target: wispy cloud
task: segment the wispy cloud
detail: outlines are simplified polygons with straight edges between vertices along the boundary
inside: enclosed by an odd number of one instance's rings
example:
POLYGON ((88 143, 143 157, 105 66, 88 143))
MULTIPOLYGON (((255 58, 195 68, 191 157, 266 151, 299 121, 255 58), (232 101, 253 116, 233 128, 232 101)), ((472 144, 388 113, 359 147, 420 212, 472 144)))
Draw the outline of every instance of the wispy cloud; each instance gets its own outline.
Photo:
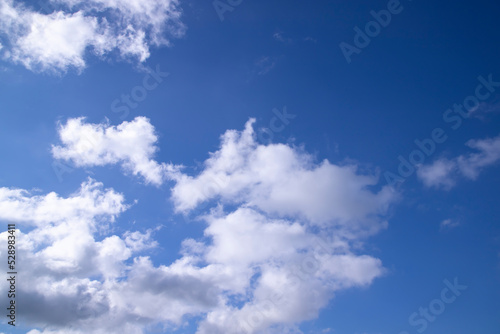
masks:
POLYGON ((273 34, 273 38, 277 41, 281 42, 282 43, 289 44, 293 42, 294 41, 290 38, 285 36, 286 35, 282 32, 276 32, 273 34))
POLYGON ((263 56, 255 61, 255 70, 258 75, 264 75, 268 73, 274 68, 276 64, 276 60, 274 58, 267 56, 263 56))
POLYGON ((458 221, 450 219, 444 219, 440 224, 440 230, 443 230, 452 229, 459 226, 460 224, 458 221))
POLYGON ((447 159, 440 159, 429 165, 423 165, 419 167, 417 171, 417 175, 426 187, 434 187, 438 188, 441 187, 445 189, 450 189, 455 185, 455 181, 452 175, 456 172, 457 166, 455 162, 447 159))
POLYGON ((431 164, 427 165, 421 165, 417 171, 417 175, 427 187, 431 187, 449 189, 454 186, 458 177, 462 176, 472 180, 476 180, 483 168, 496 164, 500 159, 500 136, 496 136, 498 137, 479 140, 469 140, 466 144, 468 147, 477 151, 476 153, 470 153, 451 159, 442 158, 437 160, 431 164))
POLYGON ((500 112, 500 102, 496 102, 488 103, 484 102, 480 103, 478 107, 470 111, 469 114, 470 117, 474 117, 483 120, 485 119, 487 114, 496 113, 500 112))

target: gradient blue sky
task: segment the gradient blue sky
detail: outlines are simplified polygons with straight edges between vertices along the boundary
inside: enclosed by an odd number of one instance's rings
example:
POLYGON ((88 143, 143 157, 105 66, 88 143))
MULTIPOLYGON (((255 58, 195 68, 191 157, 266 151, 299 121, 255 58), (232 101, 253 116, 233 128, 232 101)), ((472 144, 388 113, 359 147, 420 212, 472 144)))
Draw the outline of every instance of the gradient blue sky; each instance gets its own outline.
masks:
MULTIPOLYGON (((0 187, 25 189, 40 195, 54 192, 65 198, 76 192, 88 176, 124 195, 127 204, 139 201, 118 216, 109 234, 95 235, 95 240, 136 230, 142 232, 162 226, 151 235, 159 246, 141 251, 140 256, 149 256, 155 266, 168 265, 178 259, 183 239, 202 239, 207 223, 195 219, 205 208, 185 216, 176 212, 171 196, 176 183, 170 179, 157 186, 147 184, 141 176, 124 173, 119 165, 77 167, 74 162, 55 159, 50 145, 62 145, 57 126, 82 115, 87 123, 99 123, 106 117, 112 127, 145 115, 158 135, 156 161, 184 166, 186 175, 198 175, 204 168, 203 162, 220 147, 220 136, 229 129, 242 131, 249 118, 255 118, 254 129, 271 128, 276 109, 296 116, 269 141, 258 134, 256 140, 263 145, 282 143, 311 155, 314 166, 326 159, 333 165, 355 164, 362 174, 378 175, 378 183, 367 188, 375 193, 387 185, 386 172, 398 174, 399 155, 407 159, 417 147, 414 141, 431 138, 433 129, 442 128, 447 137, 423 162, 420 174, 415 172, 394 185, 395 198, 383 215, 388 227, 352 246, 354 253, 380 259, 385 271, 365 286, 340 289, 316 317, 287 326, 300 333, 371 334, 414 333, 497 334, 500 329, 500 184, 499 163, 500 87, 496 89, 455 128, 442 118, 446 110, 474 95, 481 77, 500 82, 500 36, 497 28, 500 5, 491 1, 400 1, 401 10, 348 64, 338 44, 344 42, 354 45, 355 29, 374 19, 369 13, 387 8, 388 1, 243 1, 220 19, 211 1, 180 0, 181 20, 187 30, 179 36, 169 37, 170 46, 150 46, 150 56, 142 62, 132 57, 124 60, 115 48, 101 56, 84 52, 85 67, 58 69, 30 69, 12 56, 16 47, 12 31, 0 25, 0 115, 0 187), (442 289, 456 278, 468 288, 421 332, 408 321, 412 314, 441 296, 442 289), (170 74, 125 116, 112 107, 114 101, 143 83, 147 66, 170 74), (466 145, 471 140, 494 143, 484 152, 466 145), (454 172, 436 177, 436 162, 442 162, 454 172), (70 169, 58 177, 53 163, 62 163, 70 169), (466 168, 474 168, 474 177, 467 177, 466 168), (424 166, 431 176, 425 179, 424 166)), ((65 333, 65 328, 32 314, 24 316, 21 303, 16 330, 7 325, 3 315, 0 332, 7 333, 65 333)), ((152 322, 144 333, 195 333, 204 312, 184 318, 188 323, 176 329, 152 322)), ((27 4, 26 11, 41 11, 36 1, 18 1, 27 4)), ((34 228, 21 219, 16 222, 21 231, 34 228)), ((4 226, 15 219, 0 213, 4 226)), ((240 204, 226 203, 225 209, 230 212, 240 204)), ((6 305, 6 293, 2 285, 0 301, 6 305)), ((19 290, 25 283, 20 270, 19 290)), ((0 9, 10 1, 0 0, 0 9)), ((216 198, 209 205, 214 207, 220 199, 216 198)))

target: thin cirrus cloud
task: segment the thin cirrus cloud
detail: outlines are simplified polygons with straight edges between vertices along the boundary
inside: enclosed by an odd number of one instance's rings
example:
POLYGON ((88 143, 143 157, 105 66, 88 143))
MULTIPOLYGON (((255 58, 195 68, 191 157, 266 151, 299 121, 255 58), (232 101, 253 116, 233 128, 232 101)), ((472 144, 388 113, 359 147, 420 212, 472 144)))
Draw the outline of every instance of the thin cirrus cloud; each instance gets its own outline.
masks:
POLYGON ((50 13, 43 13, 40 8, 11 0, 0 0, 0 35, 4 35, 3 46, 3 58, 22 65, 30 70, 38 72, 63 73, 72 68, 80 73, 86 66, 86 59, 89 54, 102 58, 117 50, 120 59, 132 59, 139 62, 145 61, 150 56, 150 47, 169 45, 172 38, 177 38, 183 35, 185 28, 180 19, 181 15, 177 0, 154 0, 136 1, 92 0, 88 1, 68 0, 53 0, 49 2, 51 7, 50 13))
POLYGON ((460 222, 456 220, 448 219, 444 219, 440 224, 440 230, 445 230, 452 229, 460 225, 460 222))
POLYGON ((465 144, 470 148, 478 152, 461 155, 452 159, 442 158, 437 160, 431 164, 420 166, 417 172, 419 179, 423 182, 425 186, 437 188, 448 189, 452 188, 456 183, 458 178, 461 176, 471 180, 475 180, 483 169, 489 166, 496 164, 500 159, 500 136, 492 138, 470 140, 465 144))
MULTIPOLYGON (((155 267, 147 256, 137 256, 137 248, 146 252, 147 246, 135 247, 128 244, 132 232, 106 238, 106 251, 98 254, 109 254, 112 272, 95 281, 88 281, 102 299, 91 304, 81 314, 103 314, 92 322, 82 319, 68 318, 65 322, 47 321, 39 324, 46 333, 67 333, 67 329, 74 329, 76 333, 101 333, 99 327, 108 316, 120 324, 103 325, 107 333, 142 333, 147 326, 160 323, 170 328, 176 328, 188 317, 201 317, 196 334, 279 333, 294 330, 302 321, 315 319, 337 291, 353 287, 368 286, 375 279, 383 275, 385 270, 380 260, 367 254, 359 254, 365 238, 385 227, 388 207, 396 201, 396 194, 387 187, 373 191, 378 177, 358 173, 355 165, 339 166, 326 161, 316 163, 313 157, 300 148, 279 144, 260 145, 255 141, 254 120, 250 119, 242 131, 228 130, 221 137, 220 149, 210 154, 198 175, 187 175, 179 168, 161 169, 162 164, 151 159, 157 142, 153 127, 146 118, 139 117, 130 122, 124 122, 116 127, 104 124, 86 124, 83 119, 71 119, 59 128, 63 146, 53 146, 54 157, 70 159, 84 166, 112 164, 121 164, 125 170, 134 171, 146 179, 151 175, 164 175, 150 180, 172 183, 171 199, 177 212, 183 214, 193 213, 205 224, 204 237, 197 239, 187 238, 182 243, 179 259, 155 267), (117 142, 119 137, 132 138, 138 142, 133 152, 125 153, 117 142), (98 136, 90 150, 79 146, 90 133, 98 136), (144 169, 136 169, 136 161, 148 161, 144 169), (142 157, 131 164, 131 156, 142 157)), ((137 236, 132 240, 155 247, 150 233, 137 236)), ((77 305, 82 296, 73 296, 67 305, 77 305)), ((95 241, 90 233, 85 244, 93 245, 95 241)), ((75 269, 85 265, 74 262, 75 269)), ((50 284, 60 284, 56 278, 50 284)), ((41 333, 34 329, 30 334, 41 333)))

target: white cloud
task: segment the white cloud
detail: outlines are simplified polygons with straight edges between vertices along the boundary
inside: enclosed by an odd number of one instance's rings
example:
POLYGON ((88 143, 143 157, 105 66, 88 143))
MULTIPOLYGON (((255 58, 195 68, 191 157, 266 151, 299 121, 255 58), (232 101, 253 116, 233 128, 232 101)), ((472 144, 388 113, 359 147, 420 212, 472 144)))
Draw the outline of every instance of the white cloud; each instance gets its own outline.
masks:
POLYGON ((97 20, 93 18, 84 17, 80 11, 74 14, 65 14, 62 12, 57 12, 49 15, 35 14, 31 15, 31 29, 30 33, 19 38, 16 42, 16 46, 12 51, 12 60, 22 63, 27 69, 34 69, 38 64, 41 70, 45 70, 53 68, 65 70, 69 67, 74 67, 81 70, 85 65, 83 55, 87 46, 94 45, 99 41, 95 39, 98 27, 97 20))
POLYGON ((142 62, 149 58, 151 46, 170 45, 170 38, 181 37, 185 29, 180 20, 181 13, 179 9, 177 0, 157 0, 135 1, 95 0, 87 1, 67 0, 51 1, 52 13, 41 13, 12 0, 0 0, 0 15, 2 19, 0 26, 0 35, 4 35, 9 46, 7 58, 16 63, 20 63, 30 70, 62 73, 71 68, 81 71, 86 65, 85 59, 88 54, 103 56, 117 49, 122 58, 132 58, 142 62))
POLYGON ((137 117, 129 122, 124 122, 116 127, 108 124, 93 124, 85 123, 83 118, 69 119, 66 124, 59 124, 59 135, 63 146, 52 146, 52 153, 55 158, 73 162, 77 166, 82 167, 89 166, 103 166, 109 164, 120 164, 124 170, 133 174, 142 176, 146 182, 156 185, 162 184, 168 172, 172 172, 177 168, 169 164, 155 162, 153 157, 157 150, 157 138, 153 127, 145 117, 137 117))
POLYGON ((101 190, 102 184, 90 180, 83 183, 81 189, 71 197, 67 198, 62 198, 53 192, 49 193, 44 196, 32 195, 26 190, 11 188, 0 188, 0 218, 15 222, 18 221, 27 222, 34 226, 43 226, 59 224, 64 222, 71 218, 76 226, 77 222, 102 217, 106 218, 111 221, 114 221, 115 217, 127 207, 123 202, 123 196, 111 190, 104 192, 101 190))
POLYGON ((172 198, 179 212, 185 212, 193 209, 202 202, 219 197, 226 203, 239 203, 244 202, 267 213, 287 217, 300 217, 315 225, 342 225, 354 228, 361 227, 365 223, 374 228, 379 227, 377 217, 385 212, 388 206, 394 199, 395 195, 389 187, 384 187, 377 192, 368 189, 379 181, 376 176, 359 174, 355 165, 337 166, 325 160, 318 164, 314 164, 312 156, 296 148, 281 144, 260 145, 256 142, 253 127, 254 120, 250 120, 242 132, 229 130, 221 138, 221 148, 205 161, 205 169, 195 177, 182 174, 177 175, 176 184, 172 190, 172 198))
POLYGON ((442 187, 446 189, 450 189, 456 183, 453 179, 452 175, 456 170, 456 163, 447 159, 442 159, 436 160, 433 164, 429 165, 423 165, 419 167, 417 171, 417 175, 427 187, 435 187, 437 188, 442 187))
POLYGON ((480 119, 484 121, 486 120, 486 115, 490 113, 497 113, 500 109, 500 102, 493 102, 491 103, 481 102, 478 107, 473 109, 469 111, 469 117, 474 117, 480 119))
POLYGON ((208 313, 198 330, 197 334, 240 333, 278 333, 285 328, 293 328, 297 323, 315 318, 332 297, 335 291, 355 286, 366 286, 385 272, 380 260, 367 255, 358 255, 353 252, 363 238, 386 226, 383 217, 388 207, 397 197, 387 186, 377 191, 372 190, 377 183, 377 176, 359 174, 355 165, 339 166, 326 161, 315 163, 313 157, 300 149, 281 144, 260 145, 256 142, 252 118, 243 131, 229 130, 221 138, 221 147, 205 161, 203 170, 197 176, 190 176, 179 172, 173 175, 176 183, 172 190, 172 198, 178 211, 188 213, 204 202, 216 200, 220 203, 202 218, 209 224, 204 233, 213 243, 205 246, 189 242, 197 251, 196 256, 208 263, 221 266, 221 272, 230 273, 232 279, 221 286, 229 300, 243 300, 243 306, 237 307, 228 303, 208 313), (224 206, 232 209, 226 212, 224 206))
POLYGON ((275 59, 268 56, 264 56, 259 58, 255 61, 255 72, 259 75, 264 75, 268 73, 274 68, 276 64, 276 60, 275 59))
POLYGON ((290 38, 284 36, 284 33, 280 32, 276 32, 273 34, 273 38, 278 41, 282 43, 290 44, 294 41, 290 38))
POLYGON ((472 180, 476 180, 483 168, 496 164, 500 159, 500 136, 496 136, 498 137, 479 140, 470 140, 465 144, 472 149, 474 149, 479 152, 465 154, 452 159, 448 159, 442 158, 429 165, 421 165, 417 171, 417 175, 427 187, 432 187, 449 189, 455 185, 457 177, 460 175, 472 180))
POLYGON ((450 229, 454 228, 460 225, 461 224, 457 221, 450 219, 444 219, 440 224, 440 228, 441 230, 450 229))
MULTIPOLYGON (((154 267, 148 258, 138 256, 137 252, 156 246, 156 242, 151 239, 151 229, 144 233, 128 231, 121 237, 116 235, 107 235, 108 227, 127 206, 122 195, 110 189, 103 189, 102 184, 90 179, 83 183, 79 191, 65 199, 54 193, 34 195, 23 189, 0 188, 0 221, 16 222, 17 253, 20 259, 16 269, 22 276, 23 283, 17 286, 19 296, 17 300, 23 307, 18 310, 18 315, 23 318, 25 325, 32 325, 43 329, 42 333, 100 333, 142 333, 146 325, 161 322, 179 325, 185 314, 195 314, 217 305, 217 296, 211 292, 210 276, 199 270, 183 270, 183 264, 166 267, 154 267)), ((0 257, 6 261, 7 231, 0 234, 0 257)), ((0 284, 0 293, 6 294, 8 281, 2 280, 0 284)), ((37 329, 29 333, 40 333, 37 329)))
POLYGON ((480 152, 477 153, 472 153, 465 156, 461 156, 457 158, 457 164, 462 174, 467 178, 475 180, 483 168, 487 167, 496 163, 500 160, 500 136, 493 138, 478 140, 471 140, 466 143, 467 146, 480 152))
MULTIPOLYGON (((143 176, 149 183, 160 184, 169 178, 173 183, 171 199, 179 213, 188 214, 205 202, 211 206, 196 217, 206 224, 203 238, 187 238, 182 243, 179 258, 172 263, 155 266, 149 258, 136 253, 159 245, 151 239, 152 231, 125 233, 121 236, 112 235, 96 242, 92 229, 85 228, 95 223, 83 223, 70 234, 67 227, 72 215, 83 215, 77 200, 59 202, 46 210, 46 217, 58 216, 50 210, 63 212, 61 223, 51 227, 50 221, 42 220, 35 230, 25 235, 28 258, 44 259, 31 270, 38 271, 27 297, 38 302, 30 311, 32 321, 44 328, 43 334, 82 333, 142 333, 147 326, 160 323, 169 328, 181 326, 187 316, 201 316, 197 334, 282 333, 300 333, 297 326, 302 321, 315 319, 338 290, 369 285, 384 273, 382 262, 375 257, 362 253, 364 238, 386 226, 385 214, 397 196, 388 187, 376 188, 377 176, 359 173, 355 164, 340 166, 326 160, 316 164, 313 157, 299 148, 281 144, 260 145, 256 142, 253 127, 254 120, 248 121, 243 131, 229 130, 222 136, 220 149, 210 155, 199 175, 191 176, 174 167, 153 161, 157 140, 153 127, 146 118, 140 117, 114 127, 107 124, 86 124, 82 118, 70 120, 59 128, 62 146, 53 146, 53 157, 69 160, 80 166, 121 164, 126 171, 143 176), (43 312, 53 304, 66 305, 52 318, 43 312), (47 229, 57 228, 62 225, 60 233, 49 232, 54 238, 42 245, 40 235, 48 234, 47 229)), ((24 199, 5 203, 6 212, 22 212, 21 208, 10 203, 33 203, 34 209, 17 220, 32 221, 40 204, 55 194, 31 198, 23 190, 10 190, 24 199)), ((83 221, 96 221, 99 210, 90 205, 83 221)))
POLYGON ((151 241, 151 236, 154 230, 148 229, 145 233, 141 233, 137 231, 133 232, 126 232, 124 236, 125 237, 124 241, 127 247, 134 251, 140 251, 151 248, 157 247, 158 243, 155 241, 151 241))
POLYGON ((322 308, 326 306, 335 291, 355 286, 365 286, 383 274, 384 270, 380 260, 366 255, 356 255, 350 251, 350 245, 348 241, 334 234, 317 235, 308 230, 307 226, 298 222, 280 219, 272 219, 249 208, 240 208, 230 213, 214 212, 206 218, 209 225, 205 232, 213 241, 204 254, 204 260, 212 264, 218 264, 223 272, 229 272, 233 278, 228 282, 222 281, 220 288, 225 290, 225 297, 244 301, 244 305, 238 308, 228 302, 208 313, 198 330, 198 334, 237 333, 268 333, 269 329, 275 326, 292 326, 306 320, 314 319, 322 308))

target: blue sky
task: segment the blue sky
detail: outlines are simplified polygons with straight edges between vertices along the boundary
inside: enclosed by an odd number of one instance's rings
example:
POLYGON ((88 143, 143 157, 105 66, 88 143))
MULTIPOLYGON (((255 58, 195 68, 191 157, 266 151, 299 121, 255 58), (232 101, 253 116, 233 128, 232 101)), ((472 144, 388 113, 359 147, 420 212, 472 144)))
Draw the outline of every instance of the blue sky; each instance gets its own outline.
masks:
MULTIPOLYGON (((333 333, 337 334, 498 333, 500 325, 499 133, 500 91, 499 34, 496 28, 499 5, 490 1, 443 2, 415 1, 334 2, 153 0, 31 1, 0 0, 0 157, 0 219, 5 227, 0 236, 0 255, 7 262, 7 223, 16 223, 18 264, 16 328, 2 316, 0 333, 56 334, 103 333, 333 333)), ((2 309, 8 303, 6 279, 0 287, 2 309)))

